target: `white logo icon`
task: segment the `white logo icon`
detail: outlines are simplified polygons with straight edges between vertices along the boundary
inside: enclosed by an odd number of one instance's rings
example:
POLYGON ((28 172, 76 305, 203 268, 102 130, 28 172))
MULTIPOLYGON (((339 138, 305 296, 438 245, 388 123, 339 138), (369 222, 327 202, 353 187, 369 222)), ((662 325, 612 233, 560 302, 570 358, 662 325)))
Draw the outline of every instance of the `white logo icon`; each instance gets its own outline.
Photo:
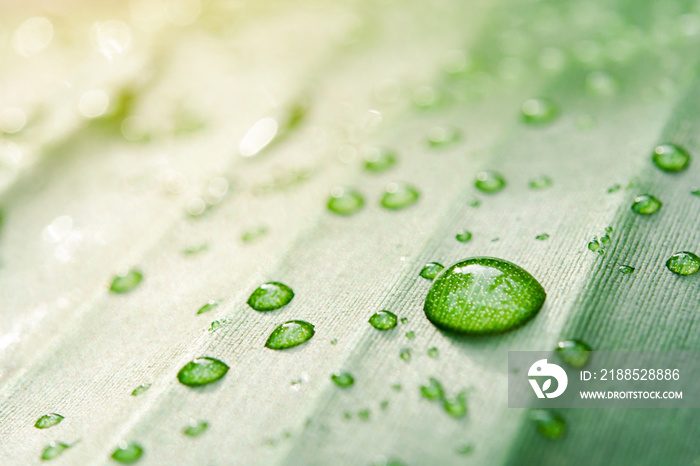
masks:
POLYGON ((536 379, 530 378, 529 381, 538 398, 555 398, 561 395, 566 389, 568 382, 568 378, 566 373, 559 365, 547 363, 547 359, 542 359, 535 362, 530 368, 528 372, 528 377, 550 377, 543 384, 541 389, 536 379), (557 383, 556 390, 550 393, 547 392, 551 386, 552 378, 556 379, 557 383))

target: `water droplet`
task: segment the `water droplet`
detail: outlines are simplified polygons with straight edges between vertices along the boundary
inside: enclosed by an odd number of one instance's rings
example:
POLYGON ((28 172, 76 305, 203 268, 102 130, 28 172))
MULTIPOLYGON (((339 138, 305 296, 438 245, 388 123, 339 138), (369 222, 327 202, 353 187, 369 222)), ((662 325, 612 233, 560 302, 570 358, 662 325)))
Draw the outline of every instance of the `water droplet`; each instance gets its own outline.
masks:
POLYGON ((381 310, 371 316, 369 322, 375 329, 385 331, 394 328, 397 324, 397 316, 393 313, 387 310, 381 310))
POLYGON ((208 423, 204 421, 200 421, 198 422, 191 422, 183 431, 184 434, 191 437, 195 437, 200 435, 205 432, 208 428, 208 423))
POLYGON ((206 385, 216 381, 224 377, 230 368, 223 362, 217 359, 209 357, 199 357, 188 363, 178 372, 177 377, 180 383, 190 387, 196 387, 206 385))
POLYGON ((439 356, 439 352, 438 348, 434 347, 431 347, 427 352, 428 356, 434 359, 437 359, 439 356))
POLYGON ((694 274, 700 270, 700 257, 692 252, 682 251, 674 254, 667 260, 666 265, 669 270, 679 275, 685 276, 694 274))
POLYGON ((610 236, 606 234, 607 235, 603 235, 600 239, 600 243, 604 245, 610 244, 611 240, 610 236))
POLYGON ((421 109, 427 109, 437 107, 441 102, 441 97, 435 89, 429 86, 421 86, 413 89, 411 96, 413 102, 415 106, 421 109))
POLYGON ((408 348, 402 348, 399 353, 400 359, 401 359, 407 362, 410 361, 411 357, 411 350, 408 348))
POLYGON ((598 240, 595 238, 589 242, 588 245, 588 249, 592 251, 595 251, 599 249, 600 248, 600 244, 598 240))
POLYGON ((401 325, 402 324, 406 324, 408 323, 408 319, 406 317, 402 317, 400 320, 401 325))
POLYGON ((331 190, 331 194, 326 207, 332 212, 339 215, 351 215, 361 210, 364 205, 364 198, 358 191, 352 188, 336 187, 331 190))
POLYGON ((658 211, 662 207, 662 203, 659 199, 652 195, 646 194, 635 197, 634 201, 631 207, 632 211, 638 214, 643 215, 650 215, 658 211))
POLYGON ((505 179, 497 172, 490 170, 485 170, 477 174, 475 184, 476 188, 485 193, 495 193, 503 189, 506 185, 505 179))
POLYGON ((439 328, 457 333, 478 335, 505 332, 516 328, 535 316, 544 303, 546 296, 545 291, 535 278, 519 266, 505 260, 488 257, 474 257, 457 263, 442 273, 434 282, 425 300, 424 310, 428 319, 439 328))
POLYGON ((248 131, 239 144, 239 153, 245 157, 250 157, 256 155, 272 142, 278 131, 278 123, 274 118, 268 117, 256 122, 248 131))
POLYGON ((542 175, 532 179, 529 183, 529 187, 533 189, 543 189, 552 186, 552 180, 548 176, 542 175))
POLYGON ((456 452, 461 455, 468 455, 474 452, 474 447, 471 445, 462 445, 456 449, 456 452))
POLYGON ((621 185, 620 184, 616 184, 608 188, 607 192, 609 193, 613 193, 618 191, 621 189, 621 185))
POLYGON ((265 226, 255 226, 257 227, 250 228, 244 231, 241 236, 241 241, 246 243, 254 241, 260 238, 268 233, 268 228, 265 226))
POLYGON ((366 171, 374 173, 382 173, 390 169, 396 165, 397 159, 395 152, 392 149, 373 147, 365 150, 364 161, 364 167, 366 171))
POLYGON ((668 173, 684 171, 688 166, 691 158, 689 152, 683 148, 674 144, 668 143, 657 146, 654 150, 652 157, 653 163, 660 169, 668 173))
POLYGON ((387 409, 389 405, 389 401, 388 400, 384 400, 380 402, 380 408, 381 410, 385 410, 387 409))
POLYGON ((466 416, 467 412, 466 392, 462 391, 455 398, 451 400, 446 398, 443 401, 443 408, 448 415, 455 418, 462 418, 466 416))
POLYGON ((41 457, 42 460, 51 460, 57 457, 72 446, 62 442, 53 442, 47 446, 44 450, 41 457))
POLYGON ((692 195, 700 197, 700 189, 696 190, 693 190, 691 193, 692 195))
POLYGON ((440 148, 448 146, 461 140, 461 132, 457 128, 449 126, 437 126, 432 128, 428 131, 427 140, 429 145, 434 148, 440 148))
POLYGON ((148 390, 151 386, 150 382, 147 384, 143 384, 137 387, 132 391, 131 395, 134 396, 138 396, 142 394, 148 390))
POLYGON ((551 122, 556 119, 559 114, 559 109, 553 101, 545 98, 538 98, 534 99, 530 99, 524 102, 521 108, 521 116, 524 122, 531 124, 545 124, 551 122))
POLYGON ((362 420, 369 420, 370 416, 370 410, 366 409, 365 409, 358 412, 358 418, 362 420))
POLYGON ((612 233, 613 231, 613 227, 609 226, 605 228, 605 231, 608 233, 612 233))
POLYGON ((193 255, 206 251, 208 248, 208 244, 205 243, 197 245, 191 246, 186 247, 182 252, 186 255, 193 255))
POLYGON ((288 304, 294 298, 294 293, 292 289, 286 285, 278 282, 268 282, 259 286, 250 296, 247 302, 250 307, 257 311, 263 312, 276 310, 288 304))
POLYGON ((418 189, 411 185, 403 183, 390 183, 386 188, 384 193, 381 198, 381 205, 385 208, 392 210, 399 210, 408 207, 417 202, 420 196, 418 189))
POLYGON ((575 369, 582 369, 589 360, 592 349, 589 345, 582 341, 574 339, 572 340, 560 341, 557 345, 556 351, 560 359, 565 363, 575 369))
POLYGON ((331 376, 332 381, 339 387, 351 387, 354 383, 354 377, 350 373, 344 372, 342 373, 336 373, 331 376))
POLYGON ((215 308, 219 306, 220 302, 219 300, 210 300, 205 304, 197 310, 197 315, 205 313, 210 311, 215 308))
POLYGON ((52 427, 60 423, 64 418, 62 415, 54 413, 49 413, 39 418, 36 422, 34 426, 40 429, 44 429, 52 427))
POLYGON ((434 378, 430 378, 428 384, 420 387, 420 390, 423 397, 429 400, 437 400, 442 399, 444 395, 444 391, 442 386, 439 381, 434 378))
POLYGON ((112 454, 112 458, 116 461, 123 464, 132 464, 138 461, 142 457, 143 453, 143 448, 139 444, 133 443, 126 443, 119 446, 112 454))
POLYGON ((331 340, 330 343, 332 345, 337 345, 338 341, 339 340, 335 338, 331 340))
POLYGON ((400 384, 396 384, 392 385, 392 387, 393 390, 398 392, 401 391, 402 387, 400 384))
POLYGON ((456 235, 456 239, 460 242, 468 242, 472 237, 472 233, 466 230, 459 230, 456 235))
POLYGON ((411 339, 413 339, 415 337, 415 333, 414 331, 410 331, 405 334, 406 338, 411 339))
POLYGON ((549 234, 545 233, 543 234, 537 235, 536 238, 538 240, 543 241, 549 238, 550 236, 549 234))
POLYGON ((124 294, 132 291, 141 283, 143 276, 139 270, 135 269, 131 269, 123 275, 116 275, 113 280, 110 287, 110 291, 117 294, 124 294))
POLYGON ((566 433, 566 423, 563 418, 556 413, 550 410, 541 409, 537 409, 530 412, 530 418, 534 423, 539 433, 544 437, 555 440, 560 438, 566 433))
POLYGON ((634 272, 635 268, 628 265, 620 265, 618 269, 620 273, 625 274, 630 274, 634 272))
POLYGON ((429 280, 433 280, 444 268, 444 266, 436 262, 429 262, 421 269, 420 274, 421 277, 429 280))
POLYGON ((281 350, 291 348, 300 345, 312 338, 315 332, 313 325, 305 321, 297 320, 293 320, 280 325, 271 333, 265 344, 266 347, 275 350, 281 350))

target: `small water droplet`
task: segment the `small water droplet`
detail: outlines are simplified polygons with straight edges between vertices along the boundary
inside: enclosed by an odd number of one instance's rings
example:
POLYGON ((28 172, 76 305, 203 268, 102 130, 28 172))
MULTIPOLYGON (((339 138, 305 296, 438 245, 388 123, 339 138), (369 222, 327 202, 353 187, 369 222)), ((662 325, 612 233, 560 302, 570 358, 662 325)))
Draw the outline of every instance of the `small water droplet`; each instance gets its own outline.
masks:
POLYGON ((375 329, 385 331, 394 328, 397 324, 397 316, 393 313, 387 310, 380 310, 374 314, 370 317, 369 322, 375 329))
POLYGON ((197 245, 191 246, 186 247, 183 251, 183 254, 188 255, 193 255, 206 251, 208 248, 208 244, 205 243, 197 245))
POLYGON ((52 427, 60 423, 65 417, 61 415, 56 413, 50 413, 44 415, 37 420, 34 426, 40 429, 44 429, 52 427))
POLYGON ((47 446, 44 450, 41 457, 42 460, 51 460, 57 457, 72 446, 62 442, 53 442, 47 446))
POLYGON ((152 384, 148 383, 147 384, 143 384, 137 387, 132 391, 131 395, 134 396, 138 396, 142 394, 148 390, 151 386, 151 385, 152 384))
POLYGON ((294 298, 294 293, 292 289, 286 285, 278 282, 268 282, 259 286, 250 296, 247 302, 250 307, 257 311, 264 312, 276 310, 288 304, 294 298))
POLYGON ((525 101, 521 107, 521 116, 524 122, 531 124, 545 124, 553 121, 559 116, 559 110, 556 104, 551 100, 544 98, 536 98, 525 101))
POLYGON ((131 269, 123 275, 116 275, 113 280, 110 286, 110 291, 117 294, 124 294, 132 291, 141 283, 143 276, 139 270, 135 269, 131 269))
POLYGON ((332 381, 339 387, 351 387, 354 383, 354 378, 351 374, 346 372, 336 373, 331 376, 332 381))
POLYGON ((143 448, 139 444, 133 443, 129 443, 120 445, 112 454, 112 458, 116 461, 123 464, 131 464, 136 462, 142 457, 143 453, 143 448))
POLYGON ((635 197, 634 201, 631 207, 632 211, 638 214, 643 215, 650 215, 658 211, 662 207, 662 203, 659 199, 652 195, 646 194, 635 197))
POLYGON ((193 420, 183 431, 184 434, 191 437, 195 437, 200 435, 205 432, 208 428, 208 423, 204 421, 194 422, 193 420))
POLYGON ((630 274, 634 272, 635 268, 628 265, 620 265, 618 269, 620 273, 625 274, 630 274))
POLYGON ((469 241, 472 237, 472 233, 466 230, 459 230, 456 235, 456 239, 460 242, 464 243, 469 241))
POLYGON ((554 440, 562 438, 566 431, 566 423, 562 417, 556 413, 550 410, 541 409, 537 409, 530 412, 530 419, 534 422, 537 429, 540 434, 545 437, 554 440))
POLYGON ((670 173, 683 171, 688 167, 691 158, 689 152, 685 149, 677 145, 669 143, 659 145, 655 148, 652 157, 653 162, 659 169, 670 173))
POLYGON ((421 277, 429 280, 433 280, 444 268, 444 266, 436 262, 429 262, 421 269, 420 274, 421 277))
POLYGON ((360 410, 357 415, 359 419, 364 420, 369 420, 370 416, 370 410, 368 409, 363 409, 365 410, 360 410))
POLYGON ((609 226, 605 228, 605 231, 608 233, 612 233, 613 231, 613 227, 611 226, 609 226))
POLYGON ((696 190, 694 190, 690 193, 695 196, 700 197, 700 189, 696 190))
POLYGON ((438 400, 444 398, 444 391, 442 386, 438 380, 431 377, 428 384, 420 387, 420 390, 423 397, 429 400, 438 400))
POLYGON ((389 401, 388 400, 384 400, 380 402, 380 408, 381 410, 385 410, 387 409, 389 405, 389 401))
POLYGON ((410 206, 417 202, 420 196, 418 189, 411 185, 403 183, 390 183, 385 189, 380 202, 384 208, 392 210, 399 210, 410 206))
POLYGON ((338 341, 339 340, 335 338, 331 340, 330 343, 332 345, 337 345, 338 341))
POLYGON ((402 387, 400 384, 396 384, 392 385, 392 387, 393 390, 398 392, 401 391, 402 387))
POLYGON ((382 173, 390 169, 396 165, 397 161, 396 153, 391 149, 375 147, 371 147, 365 151, 364 158, 364 169, 369 172, 376 173, 382 173))
POLYGON ((620 184, 616 184, 608 188, 607 192, 609 193, 613 193, 618 191, 621 189, 621 185, 620 184))
POLYGON ((406 317, 402 317, 400 320, 401 325, 402 324, 406 324, 408 323, 408 319, 406 317))
POLYGON ((410 361, 411 357, 411 350, 408 348, 402 348, 399 353, 400 359, 401 359, 407 362, 410 361))
POLYGON ((364 205, 364 198, 358 191, 352 188, 336 187, 331 190, 331 194, 326 207, 332 212, 339 215, 351 215, 361 210, 364 205))
POLYGON ((248 243, 254 241, 266 235, 269 231, 267 227, 262 225, 260 226, 253 227, 244 231, 241 236, 241 242, 248 243))
POLYGON ((437 126, 432 128, 428 131, 427 140, 430 147, 437 148, 444 148, 461 140, 461 132, 457 128, 449 126, 437 126))
POLYGON ((495 193, 501 190, 506 186, 506 182, 502 175, 492 170, 485 170, 477 174, 475 182, 475 187, 485 193, 495 193))
POLYGON ((545 301, 546 293, 538 281, 522 268, 510 262, 500 259, 488 257, 475 257, 458 262, 442 273, 434 282, 425 300, 424 311, 428 319, 439 328, 457 333, 478 335, 506 332, 522 325, 537 314, 545 301))
POLYGON ((549 238, 550 236, 549 234, 545 233, 538 235, 536 237, 537 240, 543 241, 549 238))
POLYGON ((606 245, 610 243, 611 241, 611 239, 609 235, 605 234, 600 239, 600 243, 604 245, 606 245))
POLYGON ((533 189, 543 189, 552 186, 552 180, 548 176, 542 175, 532 179, 529 183, 529 187, 533 189))
POLYGON ((669 270, 674 273, 685 276, 694 274, 700 270, 700 257, 692 252, 682 251, 674 254, 667 260, 666 265, 669 270))
POLYGON ((590 357, 590 353, 592 350, 591 346, 580 340, 575 339, 571 340, 561 341, 557 344, 556 352, 560 359, 565 363, 575 369, 582 369, 587 363, 590 357))
POLYGON ((588 245, 588 249, 592 251, 595 251, 599 249, 600 248, 600 244, 598 240, 595 238, 589 242, 588 245))
POLYGON ((439 356, 439 352, 438 348, 434 347, 431 347, 427 352, 428 356, 434 359, 437 359, 439 356))
POLYGON ((315 332, 313 325, 305 321, 297 320, 292 320, 280 325, 274 329, 265 343, 265 347, 275 350, 281 350, 291 348, 300 345, 312 338, 315 332))
POLYGON ((239 144, 239 153, 245 157, 250 157, 255 155, 262 151, 265 147, 269 145, 278 133, 278 123, 274 118, 268 117, 256 122, 248 131, 239 144))
POLYGON ((463 446, 459 446, 456 450, 457 453, 461 455, 468 455, 474 452, 474 447, 471 445, 461 445, 463 446))
POLYGON ((467 412, 466 392, 462 391, 453 399, 449 399, 445 398, 443 401, 443 408, 448 415, 455 418, 462 418, 466 416, 467 412))
POLYGON ((413 339, 415 337, 415 333, 414 331, 410 331, 405 334, 406 338, 411 339, 413 339))
POLYGON ((177 377, 180 383, 192 387, 196 387, 206 385, 214 382, 224 377, 230 368, 223 362, 217 359, 209 357, 199 357, 188 363, 178 372, 177 377))

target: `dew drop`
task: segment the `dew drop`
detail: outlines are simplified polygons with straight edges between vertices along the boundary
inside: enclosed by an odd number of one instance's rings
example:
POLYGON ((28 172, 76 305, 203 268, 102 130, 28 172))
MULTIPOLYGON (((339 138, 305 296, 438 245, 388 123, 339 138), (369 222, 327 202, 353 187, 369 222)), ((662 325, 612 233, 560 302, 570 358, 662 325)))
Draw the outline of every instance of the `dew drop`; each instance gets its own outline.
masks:
POLYGON ((552 186, 552 180, 548 176, 542 175, 532 179, 529 183, 529 187, 533 189, 543 189, 552 186))
POLYGON ((131 269, 123 275, 116 275, 113 280, 110 286, 110 291, 117 294, 124 294, 132 291, 141 283, 143 276, 139 270, 135 269, 131 269))
POLYGON ((418 189, 411 185, 403 183, 390 183, 385 189, 380 202, 384 208, 392 210, 399 210, 410 206, 417 202, 420 196, 418 189))
POLYGON ((382 173, 389 170, 395 166, 397 162, 397 158, 395 153, 392 149, 373 147, 366 150, 364 157, 364 169, 369 172, 376 173, 382 173))
POLYGON ((550 236, 549 234, 545 233, 543 234, 537 235, 536 238, 538 240, 543 241, 549 238, 550 236))
POLYGON ((52 427, 60 423, 65 417, 61 415, 56 413, 50 413, 44 415, 37 420, 34 426, 40 429, 44 429, 52 427))
POLYGON ((460 242, 464 243, 470 241, 472 237, 472 233, 466 230, 459 230, 456 235, 456 239, 460 242))
POLYGON ((420 387, 420 390, 423 397, 429 400, 437 400, 442 399, 444 395, 444 391, 442 386, 438 380, 431 377, 428 384, 420 387))
POLYGON ((208 423, 204 421, 200 421, 198 422, 191 422, 183 431, 184 434, 191 437, 195 437, 200 435, 205 432, 208 428, 208 423))
POLYGON ((332 189, 327 205, 328 210, 336 214, 345 216, 354 214, 361 210, 364 205, 364 198, 358 191, 352 188, 337 187, 332 189))
POLYGON ((399 353, 399 358, 407 362, 410 361, 411 357, 411 350, 408 348, 402 348, 399 353))
POLYGON ((537 409, 530 412, 530 418, 534 423, 539 433, 545 437, 554 440, 562 438, 566 431, 566 423, 562 417, 556 413, 550 410, 541 409, 537 409))
POLYGON ((634 201, 631 207, 632 211, 638 214, 643 215, 650 215, 658 211, 662 207, 662 203, 659 199, 652 195, 646 194, 635 197, 634 201))
POLYGON ((420 276, 425 279, 432 280, 437 277, 437 276, 444 268, 444 266, 436 262, 429 262, 420 270, 420 276))
POLYGON ((415 333, 414 331, 410 331, 405 334, 406 338, 411 339, 413 339, 415 337, 415 333))
POLYGON ((630 274, 634 272, 635 268, 628 265, 620 265, 618 269, 620 273, 625 274, 630 274))
POLYGON ((600 244, 598 240, 595 238, 589 242, 588 245, 588 249, 592 251, 595 251, 599 249, 600 248, 600 244))
POLYGON ((677 145, 669 143, 659 145, 655 148, 652 157, 653 162, 659 169, 670 173, 683 171, 688 167, 691 158, 689 152, 685 149, 677 145))
POLYGON ((466 392, 462 391, 453 399, 444 398, 443 403, 443 408, 448 415, 455 418, 462 418, 466 416, 467 412, 466 392))
POLYGON ((354 378, 351 374, 346 372, 336 373, 331 376, 332 381, 338 386, 343 388, 352 386, 354 383, 354 378))
POLYGON ((143 384, 137 387, 132 391, 131 396, 138 396, 142 394, 148 390, 151 386, 150 382, 147 384, 143 384))
POLYGON ((609 235, 605 234, 600 239, 600 243, 604 245, 606 245, 610 243, 611 241, 611 239, 609 235))
POLYGON ((428 319, 439 328, 461 334, 481 335, 505 332, 517 328, 536 315, 544 303, 546 296, 545 291, 535 278, 519 266, 505 260, 488 257, 474 257, 456 263, 445 271, 434 281, 425 301, 424 311, 428 319))
POLYGON ((257 311, 263 312, 276 310, 288 304, 294 298, 294 293, 292 289, 286 285, 278 282, 268 282, 259 286, 250 296, 247 302, 250 307, 257 311))
POLYGON ((123 464, 132 464, 138 461, 142 457, 143 453, 143 448, 139 444, 133 443, 126 443, 119 446, 112 454, 112 458, 116 461, 123 464))
POLYGON ((252 242, 262 237, 268 233, 268 227, 260 225, 262 226, 253 227, 246 230, 242 233, 241 237, 241 241, 245 243, 252 242))
POLYGON ((485 193, 495 193, 501 190, 506 186, 506 182, 502 175, 492 170, 485 170, 477 174, 475 182, 475 187, 485 193))
POLYGON ((244 157, 251 157, 257 154, 270 144, 277 134, 278 130, 278 123, 274 118, 268 117, 256 122, 248 131, 239 144, 239 153, 244 157))
POLYGON ((224 377, 230 368, 223 362, 217 359, 209 357, 199 357, 188 363, 178 372, 177 377, 181 384, 191 387, 196 387, 206 385, 216 381, 224 377))
POLYGON ((536 125, 549 123, 556 119, 559 114, 559 109, 553 101, 545 98, 536 98, 534 99, 530 99, 524 102, 521 107, 521 117, 525 123, 536 125))
POLYGON ((427 140, 430 147, 435 148, 444 148, 461 140, 461 132, 456 128, 449 126, 437 126, 429 129, 427 136, 427 140))
POLYGON ((371 316, 369 322, 375 329, 383 331, 388 330, 394 328, 397 324, 397 316, 393 313, 389 311, 385 310, 381 310, 371 316))
POLYGON ((685 276, 694 274, 700 270, 700 257, 692 252, 682 251, 674 254, 667 260, 666 265, 670 271, 679 275, 685 276))
POLYGON ((557 354, 562 361, 574 369, 582 369, 587 363, 590 357, 590 353, 592 350, 591 346, 580 340, 575 339, 571 340, 560 341, 556 347, 557 354))
POLYGON ((439 356, 439 352, 438 348, 434 347, 430 347, 427 352, 428 356, 434 359, 437 359, 439 356))
POLYGON ((219 306, 220 302, 219 300, 211 300, 205 304, 198 309, 197 314, 197 315, 205 313, 210 311, 215 308, 219 306))
POLYGON ((315 332, 313 325, 305 321, 297 320, 292 320, 278 326, 270 335, 265 344, 267 348, 275 350, 281 350, 291 348, 302 344, 312 338, 315 332))
POLYGON ((41 460, 51 460, 57 457, 72 446, 62 442, 53 442, 47 446, 44 450, 41 456, 41 460))

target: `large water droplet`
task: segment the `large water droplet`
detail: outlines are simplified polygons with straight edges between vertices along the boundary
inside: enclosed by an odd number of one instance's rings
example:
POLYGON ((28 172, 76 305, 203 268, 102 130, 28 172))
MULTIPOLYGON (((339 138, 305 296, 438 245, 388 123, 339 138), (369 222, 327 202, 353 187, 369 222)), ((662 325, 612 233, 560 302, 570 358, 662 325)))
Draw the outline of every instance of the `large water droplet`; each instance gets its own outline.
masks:
POLYGON ((288 304, 294 298, 294 293, 292 289, 286 285, 278 282, 268 282, 259 286, 250 296, 247 302, 250 307, 257 311, 263 312, 276 310, 288 304))
POLYGON ((403 183, 390 183, 386 188, 380 202, 383 207, 392 210, 399 210, 408 207, 417 202, 420 196, 418 189, 411 185, 403 183))
POLYGON ((183 431, 184 434, 191 437, 195 437, 200 435, 206 431, 208 427, 208 423, 204 421, 200 421, 198 422, 191 422, 183 431))
POLYGON ((44 429, 52 427, 60 423, 65 417, 61 415, 56 413, 50 413, 44 415, 37 420, 34 426, 40 429, 44 429))
POLYGON ((398 319, 396 315, 389 311, 385 310, 381 310, 371 316, 369 322, 375 329, 385 331, 394 328, 397 324, 398 319))
POLYGON ((216 381, 224 377, 230 368, 223 362, 217 359, 209 357, 199 357, 188 363, 178 372, 177 377, 180 382, 186 386, 195 387, 206 385, 216 381))
POLYGON ((485 170, 477 174, 475 182, 475 187, 485 193, 495 193, 501 190, 506 186, 506 182, 502 175, 492 170, 485 170))
POLYGON ((124 443, 119 446, 112 454, 112 458, 116 461, 123 464, 132 464, 138 461, 142 457, 143 453, 143 448, 139 444, 133 443, 124 443))
POLYGON ((374 173, 382 173, 392 168, 397 163, 397 158, 394 151, 386 148, 382 148, 372 147, 365 152, 364 158, 365 162, 364 165, 365 170, 374 173))
POLYGON ((582 369, 589 360, 592 349, 588 344, 580 340, 574 339, 572 340, 560 341, 557 346, 556 350, 559 357, 566 364, 576 369, 582 369))
POLYGON ((132 269, 122 275, 116 275, 113 280, 110 287, 110 291, 114 293, 121 294, 127 293, 133 290, 141 283, 143 276, 141 272, 136 269, 132 269))
POLYGON ((420 390, 423 397, 430 400, 437 400, 442 399, 444 395, 444 391, 442 386, 438 380, 431 377, 428 384, 420 387, 420 390))
POLYGON ((361 210, 364 205, 364 198, 358 191, 352 188, 336 187, 331 190, 330 197, 327 204, 327 208, 332 212, 339 215, 351 215, 361 210))
POLYGON ((44 450, 41 457, 42 460, 51 460, 57 457, 72 446, 62 442, 53 442, 47 446, 44 450))
POLYGON ((666 265, 669 270, 679 275, 692 275, 700 270, 700 257, 692 252, 682 251, 674 254, 667 260, 666 265))
POLYGON ((336 373, 331 376, 332 381, 339 387, 351 387, 354 383, 354 377, 350 373, 344 372, 342 373, 336 373))
POLYGON ((427 317, 433 324, 442 329, 458 333, 475 335, 505 332, 520 326, 536 315, 545 301, 546 293, 538 281, 522 268, 510 262, 500 259, 488 257, 474 257, 457 263, 441 273, 434 282, 425 300, 424 310, 427 317))
POLYGON ((421 277, 429 280, 433 280, 444 268, 444 266, 436 262, 429 262, 421 269, 420 274, 421 277))
POLYGON ((538 98, 534 99, 529 99, 522 104, 521 111, 521 116, 523 121, 529 124, 545 124, 551 122, 556 119, 559 113, 559 109, 551 100, 544 98, 538 98))
POLYGON ((280 325, 271 333, 265 344, 267 348, 278 350, 288 349, 302 344, 312 338, 315 332, 313 325, 305 321, 297 320, 293 320, 280 325))
POLYGON ((662 207, 662 203, 659 199, 652 195, 646 194, 635 197, 634 201, 631 207, 632 211, 638 214, 643 215, 650 215, 658 211, 662 207))
POLYGON ((688 151, 677 145, 668 143, 657 146, 654 150, 652 157, 653 163, 660 169, 666 172, 679 172, 685 170, 688 166, 690 162, 690 155, 688 151))
POLYGON ((555 440, 563 437, 566 431, 566 423, 562 417, 556 413, 550 410, 541 409, 537 409, 530 412, 530 419, 534 422, 539 433, 544 437, 555 440))

